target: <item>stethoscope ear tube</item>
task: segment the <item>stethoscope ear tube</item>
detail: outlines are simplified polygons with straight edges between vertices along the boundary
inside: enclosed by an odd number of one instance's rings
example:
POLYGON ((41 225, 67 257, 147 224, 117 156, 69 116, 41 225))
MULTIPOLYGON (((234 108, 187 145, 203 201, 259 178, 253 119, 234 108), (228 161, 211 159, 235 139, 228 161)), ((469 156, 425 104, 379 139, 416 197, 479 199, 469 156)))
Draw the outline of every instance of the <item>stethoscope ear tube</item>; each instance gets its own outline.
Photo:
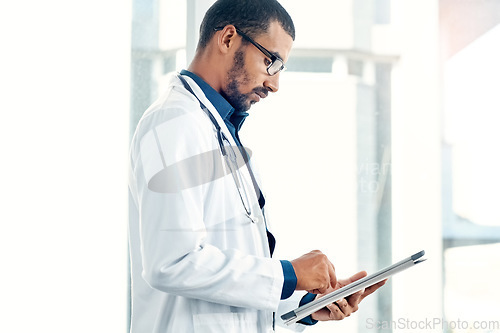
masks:
POLYGON ((182 76, 183 75, 178 75, 179 79, 180 79, 184 86, 198 101, 202 109, 207 115, 209 117, 217 132, 217 137, 221 152, 223 156, 227 156, 227 152, 225 148, 223 143, 224 141, 223 132, 222 134, 221 128, 212 114, 208 109, 201 101, 186 81, 182 76))
MULTIPOLYGON (((254 224, 257 220, 252 216, 251 205, 247 191, 243 182, 242 176, 238 170, 237 159, 236 154, 231 146, 229 141, 222 131, 220 126, 215 118, 205 105, 201 101, 186 81, 180 74, 178 76, 185 88, 197 99, 202 109, 207 115, 211 121, 217 132, 217 138, 220 150, 232 175, 240 198, 246 214, 254 224), (228 143, 227 149, 224 142, 228 143), (244 198, 241 192, 242 191, 244 192, 244 198), (230 151, 228 155, 228 148, 230 151), (242 190, 240 190, 241 186, 242 190)), ((253 175, 247 164, 253 182, 255 187, 253 175)), ((248 162, 245 158, 245 162, 248 163, 248 162)))
POLYGON ((223 133, 222 133, 220 128, 218 129, 217 130, 217 137, 220 149, 223 156, 227 156, 227 152, 223 142, 224 142, 223 137, 223 133))

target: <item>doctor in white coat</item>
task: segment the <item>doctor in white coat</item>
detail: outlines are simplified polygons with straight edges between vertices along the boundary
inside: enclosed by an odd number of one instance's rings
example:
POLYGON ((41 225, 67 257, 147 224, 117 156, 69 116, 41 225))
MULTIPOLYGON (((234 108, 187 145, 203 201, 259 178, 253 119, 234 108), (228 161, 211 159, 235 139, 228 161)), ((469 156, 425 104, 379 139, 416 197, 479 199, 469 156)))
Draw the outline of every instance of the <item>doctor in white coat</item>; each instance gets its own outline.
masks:
MULTIPOLYGON (((315 298, 317 294, 331 291, 366 274, 361 272, 347 280, 337 281, 333 265, 323 253, 314 251, 292 261, 271 258, 275 242, 264 213, 266 204, 258 177, 253 173, 251 152, 241 146, 238 132, 250 106, 279 88, 279 75, 288 57, 295 34, 292 19, 276 0, 219 0, 207 11, 200 30, 200 39, 195 57, 188 69, 172 76, 167 90, 144 114, 138 125, 131 144, 129 193, 130 197, 129 239, 131 256, 132 288, 131 332, 218 332, 273 332, 275 324, 280 322, 279 315, 315 298)), ((378 285, 351 296, 316 313, 291 328, 300 331, 319 320, 336 320, 345 318, 355 311, 363 298, 377 289, 378 285)))

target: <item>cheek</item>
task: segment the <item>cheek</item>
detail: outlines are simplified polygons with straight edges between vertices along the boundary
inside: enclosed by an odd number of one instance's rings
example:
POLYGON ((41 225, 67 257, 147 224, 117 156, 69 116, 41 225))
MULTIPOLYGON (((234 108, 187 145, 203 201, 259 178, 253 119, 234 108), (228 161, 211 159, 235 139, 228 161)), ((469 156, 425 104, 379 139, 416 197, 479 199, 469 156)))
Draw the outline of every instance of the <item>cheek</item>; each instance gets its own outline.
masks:
POLYGON ((267 67, 265 66, 264 59, 259 53, 261 52, 259 51, 253 53, 247 56, 245 60, 245 66, 244 68, 246 72, 243 81, 242 79, 242 84, 249 85, 252 89, 256 87, 261 85, 265 81, 265 77, 268 75, 266 69, 267 67))
POLYGON ((256 77, 252 76, 250 72, 245 70, 245 71, 240 72, 240 75, 235 79, 238 83, 238 89, 241 94, 245 94, 248 93, 253 90, 256 86, 257 82, 256 77))

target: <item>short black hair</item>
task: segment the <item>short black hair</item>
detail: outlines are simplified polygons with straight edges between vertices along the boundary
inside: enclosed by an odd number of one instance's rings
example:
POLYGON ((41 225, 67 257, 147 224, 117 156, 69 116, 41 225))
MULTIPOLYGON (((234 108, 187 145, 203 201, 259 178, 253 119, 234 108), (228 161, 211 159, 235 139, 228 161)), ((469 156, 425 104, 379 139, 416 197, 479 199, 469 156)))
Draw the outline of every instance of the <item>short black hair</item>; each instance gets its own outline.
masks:
POLYGON ((215 33, 215 28, 221 28, 231 24, 235 26, 249 36, 255 38, 268 31, 269 26, 271 22, 277 21, 286 32, 295 40, 295 28, 292 19, 286 10, 275 0, 217 0, 208 10, 204 17, 200 27, 200 36, 198 44, 199 49, 205 48, 215 33))

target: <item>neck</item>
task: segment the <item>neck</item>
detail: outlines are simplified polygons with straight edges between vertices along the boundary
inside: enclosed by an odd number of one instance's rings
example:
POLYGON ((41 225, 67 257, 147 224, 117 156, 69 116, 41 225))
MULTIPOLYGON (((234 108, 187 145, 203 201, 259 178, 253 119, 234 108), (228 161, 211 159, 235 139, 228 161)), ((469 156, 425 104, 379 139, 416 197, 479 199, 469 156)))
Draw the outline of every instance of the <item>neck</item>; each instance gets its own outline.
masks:
POLYGON ((222 89, 224 80, 226 76, 222 66, 220 58, 216 59, 210 56, 206 49, 205 52, 201 52, 197 51, 196 55, 191 63, 188 68, 189 71, 197 75, 210 85, 213 88, 220 93, 222 89))

